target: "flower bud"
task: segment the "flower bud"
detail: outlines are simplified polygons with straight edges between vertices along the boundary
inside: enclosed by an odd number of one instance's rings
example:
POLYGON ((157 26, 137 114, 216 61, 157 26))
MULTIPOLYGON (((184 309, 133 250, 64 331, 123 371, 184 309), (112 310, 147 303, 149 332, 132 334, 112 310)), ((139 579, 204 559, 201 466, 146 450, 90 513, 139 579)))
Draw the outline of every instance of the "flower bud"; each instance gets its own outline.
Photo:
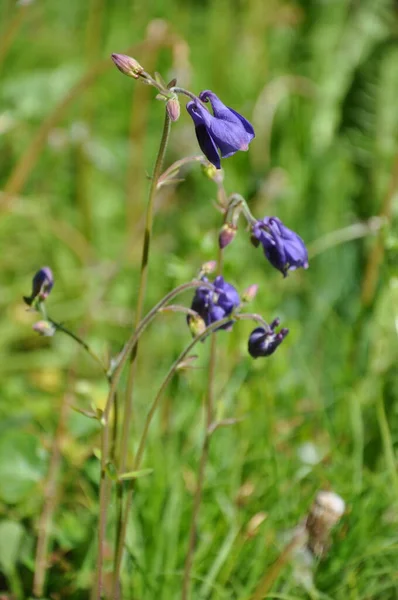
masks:
MULTIPOLYGON (((250 286, 243 292, 242 297, 242 301, 247 303, 252 301, 255 297, 257 294, 258 289, 258 285, 257 284, 253 284, 250 286)), ((272 329, 272 324, 271 327, 272 329)))
POLYGON ((204 320, 199 315, 193 316, 194 315, 189 315, 187 320, 189 328, 193 337, 196 337, 200 335, 204 332, 206 328, 206 324, 204 320))
POLYGON ((167 101, 166 105, 166 109, 169 117, 172 122, 174 122, 178 120, 180 115, 180 104, 177 96, 175 95, 167 101))
POLYGON ((214 165, 209 162, 209 163, 206 164, 202 164, 202 171, 205 176, 209 179, 211 180, 215 180, 218 174, 218 170, 214 165))
POLYGON ((49 322, 44 320, 43 320, 36 322, 32 327, 34 331, 35 331, 41 336, 47 337, 51 337, 55 334, 56 330, 55 326, 49 322))
POLYGON ((223 249, 231 243, 234 239, 236 235, 237 231, 237 227, 227 223, 225 223, 222 227, 220 231, 219 238, 219 245, 220 249, 223 249))
POLYGON ((31 306, 33 302, 37 299, 39 301, 45 301, 51 291, 54 284, 54 280, 52 272, 49 267, 42 267, 34 276, 32 282, 32 291, 30 296, 24 296, 23 299, 28 306, 31 306))
POLYGON ((200 271, 200 277, 204 275, 212 274, 216 269, 217 267, 217 261, 212 260, 214 261, 209 261, 203 264, 200 271))
POLYGON ((110 55, 112 59, 117 68, 124 74, 133 78, 138 79, 140 74, 144 72, 144 68, 133 58, 123 54, 114 54, 110 55))

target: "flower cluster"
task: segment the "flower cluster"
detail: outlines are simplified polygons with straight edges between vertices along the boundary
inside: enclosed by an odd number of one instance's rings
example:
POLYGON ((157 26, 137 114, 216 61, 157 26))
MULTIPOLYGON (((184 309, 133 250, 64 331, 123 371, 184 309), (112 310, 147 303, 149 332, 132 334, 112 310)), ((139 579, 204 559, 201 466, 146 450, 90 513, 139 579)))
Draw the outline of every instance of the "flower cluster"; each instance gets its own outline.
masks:
MULTIPOLYGON (((213 323, 231 315, 232 312, 240 306, 240 298, 238 293, 234 286, 226 282, 222 276, 217 276, 210 288, 206 286, 197 288, 196 292, 192 301, 191 310, 197 313, 207 327, 213 323)), ((197 325, 193 317, 189 314, 187 321, 191 328, 197 325)), ((217 329, 231 329, 233 321, 231 320, 217 329)), ((202 277, 203 282, 209 283, 207 277, 202 277)))

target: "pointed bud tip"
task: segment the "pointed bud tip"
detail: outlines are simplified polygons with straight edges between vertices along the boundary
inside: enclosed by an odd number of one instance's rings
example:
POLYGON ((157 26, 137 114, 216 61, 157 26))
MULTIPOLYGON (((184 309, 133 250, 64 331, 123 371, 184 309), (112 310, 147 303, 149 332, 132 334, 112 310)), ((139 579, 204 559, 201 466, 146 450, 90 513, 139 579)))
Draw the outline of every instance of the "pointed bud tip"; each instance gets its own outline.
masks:
POLYGON ((242 301, 245 302, 249 302, 253 300, 256 296, 258 291, 258 286, 257 284, 253 284, 250 286, 243 292, 242 297, 242 301))
POLYGON ((124 74, 133 78, 138 79, 140 74, 144 72, 144 68, 133 58, 123 54, 112 53, 111 57, 116 67, 124 74))

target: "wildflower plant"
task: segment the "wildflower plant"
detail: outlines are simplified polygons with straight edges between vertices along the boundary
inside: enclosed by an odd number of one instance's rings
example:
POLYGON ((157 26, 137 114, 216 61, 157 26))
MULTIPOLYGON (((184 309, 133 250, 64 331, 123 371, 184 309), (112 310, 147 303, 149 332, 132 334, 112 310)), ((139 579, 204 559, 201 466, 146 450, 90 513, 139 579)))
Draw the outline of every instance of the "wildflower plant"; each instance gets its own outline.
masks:
POLYGON ((104 407, 86 415, 99 421, 101 430, 99 508, 95 575, 92 588, 92 600, 123 598, 123 563, 127 526, 135 491, 135 479, 148 473, 142 466, 150 426, 168 385, 177 371, 190 366, 194 347, 201 341, 210 345, 205 426, 181 588, 181 599, 186 600, 190 595, 191 572, 195 548, 196 531, 211 436, 219 425, 230 424, 235 420, 217 421, 215 413, 214 380, 218 336, 245 320, 254 321, 255 327, 248 338, 248 352, 254 358, 267 358, 276 351, 288 334, 288 328, 279 328, 279 319, 275 317, 270 324, 260 315, 247 312, 246 307, 256 294, 258 286, 253 283, 247 290, 239 292, 239 269, 234 274, 234 282, 225 280, 223 273, 223 256, 238 233, 241 217, 247 222, 241 233, 256 246, 261 246, 269 263, 286 277, 294 269, 308 267, 308 254, 303 240, 276 217, 254 218, 245 199, 237 194, 227 195, 223 184, 222 161, 240 151, 247 151, 256 133, 249 121, 235 110, 226 106, 214 92, 205 90, 197 94, 178 86, 175 79, 166 84, 160 74, 150 75, 134 58, 114 53, 112 59, 117 68, 125 75, 154 88, 157 99, 164 103, 164 123, 157 157, 151 179, 146 215, 135 319, 130 335, 117 354, 105 362, 77 335, 48 315, 47 304, 55 280, 50 267, 42 267, 33 277, 31 295, 23 297, 30 310, 38 312, 41 319, 32 326, 39 335, 52 336, 60 332, 70 336, 97 362, 108 384, 108 396, 104 407), (222 191, 220 208, 223 214, 218 241, 219 250, 216 260, 204 264, 195 277, 170 291, 151 310, 144 311, 152 235, 154 198, 159 188, 173 178, 179 170, 180 160, 163 172, 163 164, 172 123, 182 118, 180 104, 183 98, 188 98, 186 109, 192 119, 197 140, 204 155, 201 161, 204 170, 222 191), (142 431, 138 432, 137 449, 131 463, 129 454, 139 342, 147 327, 163 313, 169 311, 180 313, 194 337, 169 368, 158 391, 150 404, 142 431), (111 591, 104 592, 105 550, 110 534, 111 513, 115 524, 111 591), (173 302, 187 291, 192 295, 188 305, 173 302), (126 370, 128 375, 124 386, 122 376, 126 370))

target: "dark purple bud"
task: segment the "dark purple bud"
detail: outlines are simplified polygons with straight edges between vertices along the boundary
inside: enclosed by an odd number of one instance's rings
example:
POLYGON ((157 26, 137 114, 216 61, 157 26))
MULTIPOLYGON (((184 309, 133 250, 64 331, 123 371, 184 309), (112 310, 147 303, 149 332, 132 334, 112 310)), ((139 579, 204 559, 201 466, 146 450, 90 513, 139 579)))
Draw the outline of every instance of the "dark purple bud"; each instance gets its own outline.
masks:
POLYGON ((112 59, 117 68, 124 74, 133 78, 138 79, 140 74, 144 72, 144 68, 133 58, 123 54, 117 54, 115 53, 111 55, 112 59))
MULTIPOLYGON (((229 316, 240 304, 240 299, 237 290, 230 284, 226 282, 222 276, 217 276, 212 285, 212 290, 205 287, 198 287, 192 302, 191 309, 195 311, 204 321, 206 327, 215 322, 229 316)), ((219 329, 228 329, 232 328, 233 320, 221 326, 219 329)), ((187 320, 189 325, 193 317, 188 316, 187 320)), ((203 278, 204 283, 209 281, 205 278, 203 278)))
POLYGON ((278 217, 267 217, 256 222, 252 228, 252 243, 262 245, 266 257, 273 266, 282 272, 282 274, 286 277, 289 270, 294 270, 301 267, 305 269, 308 268, 308 254, 304 243, 301 237, 293 231, 287 228, 278 217))
POLYGON ((279 319, 275 319, 268 330, 262 327, 259 327, 253 330, 249 337, 248 346, 249 354, 254 358, 269 356, 274 353, 277 348, 282 342, 289 332, 289 330, 283 327, 277 334, 274 330, 279 323, 279 319))
POLYGON ((223 249, 232 242, 236 235, 237 231, 237 227, 234 226, 227 223, 222 226, 222 227, 220 231, 219 238, 219 245, 220 249, 223 249))
POLYGON ((34 300, 45 301, 52 289, 54 284, 54 280, 52 272, 49 267, 42 267, 34 276, 32 282, 32 292, 30 296, 24 296, 23 298, 26 304, 31 306, 34 300))
POLYGON ((222 158, 226 158, 235 154, 238 150, 247 151, 249 144, 255 135, 252 125, 242 116, 232 109, 225 106, 213 92, 206 90, 199 95, 200 100, 204 102, 210 102, 213 110, 213 116, 198 100, 189 102, 186 107, 194 122, 197 137, 199 145, 208 160, 219 170, 221 165, 219 151, 222 158))

